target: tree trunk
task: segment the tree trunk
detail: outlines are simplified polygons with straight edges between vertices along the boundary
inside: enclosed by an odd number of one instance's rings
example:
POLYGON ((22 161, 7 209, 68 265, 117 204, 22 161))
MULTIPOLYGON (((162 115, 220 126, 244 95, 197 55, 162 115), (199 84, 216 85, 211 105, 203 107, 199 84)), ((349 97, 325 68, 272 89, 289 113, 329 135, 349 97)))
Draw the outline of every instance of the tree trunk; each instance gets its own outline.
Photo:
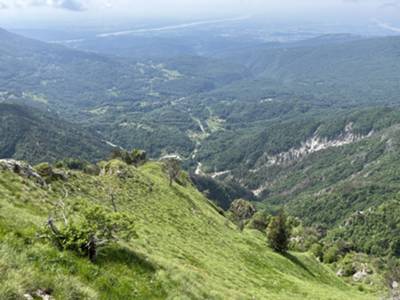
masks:
POLYGON ((111 194, 111 200, 114 212, 117 212, 117 208, 114 196, 114 194, 111 194))
POLYGON ((92 236, 89 241, 87 245, 87 249, 89 258, 92 263, 94 263, 96 261, 97 255, 97 241, 95 237, 93 236, 92 236))
POLYGON ((47 224, 49 227, 54 236, 54 239, 56 243, 59 250, 63 250, 63 246, 60 240, 60 233, 58 229, 54 223, 53 219, 51 218, 49 218, 47 224))

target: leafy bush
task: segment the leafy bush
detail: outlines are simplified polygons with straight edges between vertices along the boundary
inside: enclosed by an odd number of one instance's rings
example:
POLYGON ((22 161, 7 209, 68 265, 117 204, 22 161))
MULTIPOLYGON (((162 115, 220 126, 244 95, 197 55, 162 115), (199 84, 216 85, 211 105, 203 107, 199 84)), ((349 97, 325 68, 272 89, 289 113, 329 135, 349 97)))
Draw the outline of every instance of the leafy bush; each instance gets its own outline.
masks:
POLYGON ((50 183, 54 181, 61 180, 65 180, 67 179, 67 175, 61 170, 57 170, 53 168, 50 164, 46 163, 41 163, 34 168, 37 173, 43 178, 44 178, 47 183, 50 183))
POLYGON ((322 261, 324 256, 323 249, 322 245, 318 243, 314 243, 310 248, 310 252, 320 261, 322 261))
POLYGON ((84 170, 87 165, 89 164, 87 161, 79 159, 73 158, 68 158, 66 159, 65 159, 56 163, 55 166, 58 168, 67 168, 73 170, 84 170))
POLYGON ((111 159, 120 159, 124 162, 129 165, 133 165, 137 166, 145 162, 147 158, 146 152, 142 150, 135 149, 130 152, 127 151, 119 148, 117 148, 112 151, 111 155, 111 159))
POLYGON ((271 219, 271 216, 269 215, 264 211, 258 211, 260 212, 256 212, 249 221, 248 226, 250 228, 258 230, 262 232, 265 232, 271 219))
POLYGON ((342 272, 343 276, 351 276, 357 271, 355 265, 355 258, 353 253, 349 253, 340 261, 340 265, 342 272))
POLYGON ((83 171, 85 171, 83 172, 89 175, 93 175, 96 176, 100 174, 101 170, 99 166, 95 164, 90 164, 86 166, 83 171))
POLYGON ((50 240, 61 250, 70 250, 87 257, 94 262, 100 248, 112 243, 116 243, 120 240, 128 240, 136 236, 132 218, 125 214, 117 212, 113 212, 99 205, 89 204, 83 201, 81 201, 67 208, 63 203, 59 206, 59 211, 56 212, 58 216, 57 218, 49 218, 47 225, 44 230, 44 237, 50 240))
POLYGON ((242 199, 238 199, 233 202, 232 203, 228 215, 231 220, 232 221, 238 225, 241 229, 243 229, 245 225, 256 212, 256 209, 252 203, 246 200, 242 199))
POLYGON ((311 226, 311 227, 304 226, 297 218, 290 218, 289 221, 290 226, 292 229, 291 235, 292 237, 290 244, 290 248, 296 251, 300 251, 304 252, 310 250, 311 246, 320 241, 323 236, 323 234, 318 227, 311 226), (297 227, 293 227, 297 224, 297 227))
POLYGON ((40 164, 39 164, 34 168, 37 173, 41 176, 44 177, 48 177, 52 175, 52 168, 50 164, 48 163, 42 163, 40 164))
POLYGON ((332 245, 334 246, 330 246, 327 250, 325 250, 323 257, 323 261, 328 264, 333 263, 337 261, 339 257, 339 253, 340 251, 337 245, 332 245))

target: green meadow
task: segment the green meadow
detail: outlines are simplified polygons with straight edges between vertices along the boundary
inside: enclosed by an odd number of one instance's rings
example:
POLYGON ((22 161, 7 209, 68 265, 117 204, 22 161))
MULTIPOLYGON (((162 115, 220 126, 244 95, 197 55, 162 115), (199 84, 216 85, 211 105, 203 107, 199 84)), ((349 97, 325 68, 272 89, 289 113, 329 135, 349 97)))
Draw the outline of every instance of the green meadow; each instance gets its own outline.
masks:
POLYGON ((169 180, 160 163, 149 162, 140 167, 129 166, 119 161, 100 162, 104 175, 89 175, 79 171, 65 170, 69 179, 51 182, 47 187, 41 187, 33 181, 8 171, 0 171, 0 299, 25 299, 24 294, 47 289, 55 299, 282 299, 377 299, 378 296, 359 291, 343 282, 327 267, 322 265, 310 254, 292 252, 283 256, 272 251, 267 245, 265 234, 258 231, 247 229, 241 231, 218 211, 214 205, 192 186, 185 174, 181 175, 180 184, 169 185, 169 180), (40 230, 45 226, 48 216, 54 214, 60 199, 67 205, 82 200, 90 206, 95 203, 111 209, 110 193, 113 193, 117 209, 133 217, 138 237, 126 242, 121 242, 110 245, 100 251, 96 263, 91 263, 87 258, 68 251, 60 251, 47 241, 40 238, 40 230))

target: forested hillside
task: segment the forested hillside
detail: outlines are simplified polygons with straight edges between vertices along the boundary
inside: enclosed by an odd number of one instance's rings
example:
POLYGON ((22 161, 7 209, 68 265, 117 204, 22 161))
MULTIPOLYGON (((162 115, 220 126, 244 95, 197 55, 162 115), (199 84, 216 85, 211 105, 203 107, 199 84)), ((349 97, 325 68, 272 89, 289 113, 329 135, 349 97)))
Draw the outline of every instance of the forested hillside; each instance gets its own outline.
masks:
POLYGON ((232 58, 241 61, 268 86, 296 93, 305 97, 311 97, 322 102, 336 106, 340 105, 392 104, 398 102, 396 83, 398 79, 398 53, 400 49, 400 37, 362 38, 332 35, 303 42, 299 42, 288 46, 272 47, 268 46, 250 49, 237 54, 232 58))
POLYGON ((136 59, 103 55, 74 50, 62 46, 35 41, 3 31, 1 37, 0 59, 2 64, 0 100, 18 102, 50 109, 59 113, 62 117, 84 124, 103 134, 104 138, 115 144, 130 148, 142 148, 155 157, 175 151, 188 158, 205 139, 224 139, 230 135, 251 136, 270 126, 275 126, 275 121, 304 119, 311 115, 329 115, 333 112, 339 112, 344 107, 353 109, 367 105, 396 105, 398 77, 396 63, 398 41, 396 37, 371 39, 342 35, 335 35, 294 43, 255 45, 251 47, 232 47, 219 51, 217 56, 195 56, 190 52, 166 58, 146 58, 136 59))
POLYGON ((110 153, 113 148, 97 133, 90 131, 61 119, 52 113, 44 112, 25 106, 12 104, 0 103, 0 158, 7 158, 24 159, 34 163, 46 161, 52 162, 68 158, 78 158, 89 161, 95 161, 105 157, 110 153))

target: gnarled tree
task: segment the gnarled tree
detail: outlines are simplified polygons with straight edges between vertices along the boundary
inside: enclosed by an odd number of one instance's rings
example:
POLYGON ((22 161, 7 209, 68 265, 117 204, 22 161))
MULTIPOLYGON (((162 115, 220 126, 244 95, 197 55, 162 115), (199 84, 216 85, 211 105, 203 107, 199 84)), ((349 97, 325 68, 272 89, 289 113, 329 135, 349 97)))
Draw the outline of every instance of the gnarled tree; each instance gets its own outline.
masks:
POLYGON ((177 180, 180 174, 181 170, 181 161, 177 158, 166 158, 168 159, 164 159, 164 166, 168 175, 169 179, 169 183, 171 187, 173 183, 173 182, 177 180))
POLYGON ((99 251, 101 248, 112 243, 116 243, 121 240, 127 241, 137 236, 133 226, 133 221, 131 217, 125 214, 113 211, 100 205, 84 201, 81 201, 69 206, 64 205, 58 206, 54 217, 49 217, 44 231, 44 236, 50 240, 61 250, 69 250, 74 251, 81 255, 86 256, 93 262, 95 261, 99 251))

